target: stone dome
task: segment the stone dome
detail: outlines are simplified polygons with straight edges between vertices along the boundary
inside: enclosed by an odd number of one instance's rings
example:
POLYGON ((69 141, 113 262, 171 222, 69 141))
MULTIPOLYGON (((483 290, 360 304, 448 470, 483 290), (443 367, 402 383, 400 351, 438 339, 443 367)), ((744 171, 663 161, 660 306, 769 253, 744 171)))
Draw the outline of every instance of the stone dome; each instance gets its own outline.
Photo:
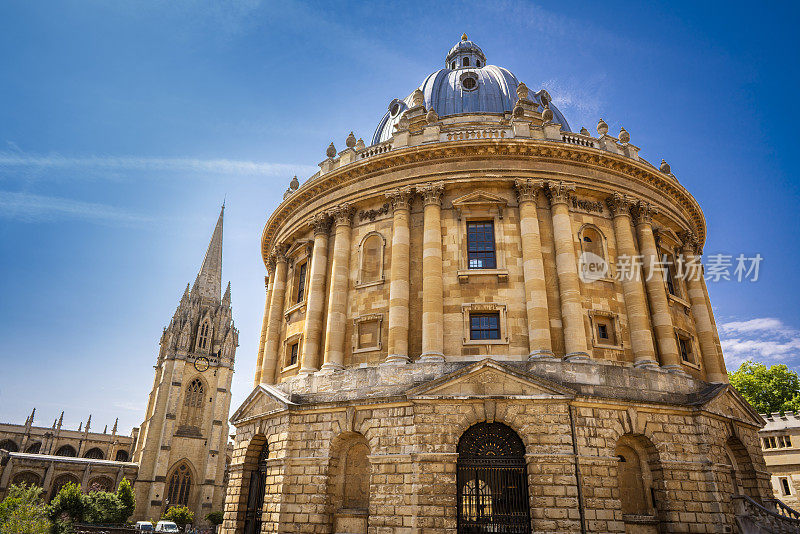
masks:
MULTIPOLYGON (((464 114, 490 114, 501 115, 511 112, 517 100, 517 88, 519 82, 515 75, 506 68, 486 64, 486 58, 482 50, 474 42, 469 40, 463 35, 462 40, 452 47, 445 60, 446 66, 428 76, 419 87, 425 98, 425 109, 434 109, 440 118, 464 114)), ((390 139, 403 113, 412 106, 412 94, 401 100, 396 98, 391 101, 373 136, 371 145, 377 144, 390 139)), ((565 118, 552 102, 549 94, 543 89, 528 97, 541 108, 547 103, 553 112, 553 121, 560 124, 563 131, 571 131, 565 118)))

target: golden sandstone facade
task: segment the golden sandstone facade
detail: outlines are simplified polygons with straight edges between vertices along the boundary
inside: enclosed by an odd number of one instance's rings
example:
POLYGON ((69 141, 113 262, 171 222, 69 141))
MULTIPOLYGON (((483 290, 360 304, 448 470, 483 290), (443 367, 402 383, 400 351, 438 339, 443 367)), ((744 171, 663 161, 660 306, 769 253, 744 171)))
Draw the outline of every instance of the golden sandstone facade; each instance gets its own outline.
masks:
POLYGON ((659 169, 642 160, 625 129, 615 138, 601 119, 597 136, 572 132, 545 90, 532 95, 509 71, 487 64, 482 51, 464 36, 446 57, 446 65, 404 100, 392 100, 370 146, 350 135, 342 152, 330 147, 318 173, 301 185, 294 181, 263 231, 262 251, 268 274, 265 312, 253 392, 232 417, 236 435, 223 533, 297 532, 389 534, 475 532, 728 532, 736 526, 734 494, 742 493, 757 501, 770 493, 757 433, 763 421, 730 387, 703 277, 678 277, 663 259, 682 257, 692 266, 701 253, 706 231, 701 207, 664 164, 659 169))

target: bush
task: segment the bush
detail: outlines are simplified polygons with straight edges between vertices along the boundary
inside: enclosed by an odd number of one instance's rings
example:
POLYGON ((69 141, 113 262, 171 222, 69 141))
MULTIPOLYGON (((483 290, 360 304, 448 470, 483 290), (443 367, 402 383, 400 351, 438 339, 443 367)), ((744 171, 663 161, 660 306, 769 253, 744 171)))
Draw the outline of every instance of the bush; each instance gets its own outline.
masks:
POLYGON ((4 533, 27 534, 47 534, 52 527, 47 517, 47 508, 41 500, 42 489, 35 486, 19 485, 11 485, 6 497, 0 504, 0 532, 4 533))
POLYGON ((84 520, 85 510, 85 500, 80 485, 69 482, 63 486, 50 504, 50 518, 54 520, 58 520, 62 521, 66 519, 70 522, 78 522, 84 520))
POLYGON ((87 523, 107 525, 124 523, 127 517, 123 517, 123 507, 117 495, 109 492, 97 491, 84 496, 85 510, 84 519, 87 523))
POLYGON ((205 516, 205 518, 212 526, 216 526, 222 524, 223 520, 224 513, 221 511, 216 511, 210 513, 205 516))
POLYGON ((194 519, 194 513, 189 510, 187 506, 172 506, 162 515, 162 520, 175 522, 182 530, 185 525, 193 523, 194 519))
POLYGON ((117 496, 121 505, 120 512, 120 523, 126 522, 133 514, 135 510, 135 494, 129 481, 125 478, 123 478, 120 483, 117 490, 117 496))

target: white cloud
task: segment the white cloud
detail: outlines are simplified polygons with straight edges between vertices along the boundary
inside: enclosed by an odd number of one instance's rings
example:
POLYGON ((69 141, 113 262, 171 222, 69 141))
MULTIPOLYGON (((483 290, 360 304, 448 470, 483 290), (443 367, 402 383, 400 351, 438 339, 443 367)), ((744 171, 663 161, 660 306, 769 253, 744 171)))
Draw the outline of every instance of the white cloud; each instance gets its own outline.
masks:
POLYGON ((721 324, 719 330, 723 352, 730 370, 734 370, 744 361, 748 359, 762 362, 768 365, 784 363, 791 367, 800 364, 800 331, 785 325, 780 319, 767 317, 740 321, 733 321, 721 324))
POLYGON ((65 198, 51 197, 19 192, 0 191, 0 218, 28 222, 38 222, 62 219, 79 219, 108 224, 132 225, 146 222, 151 219, 126 210, 103 204, 83 202, 65 198))

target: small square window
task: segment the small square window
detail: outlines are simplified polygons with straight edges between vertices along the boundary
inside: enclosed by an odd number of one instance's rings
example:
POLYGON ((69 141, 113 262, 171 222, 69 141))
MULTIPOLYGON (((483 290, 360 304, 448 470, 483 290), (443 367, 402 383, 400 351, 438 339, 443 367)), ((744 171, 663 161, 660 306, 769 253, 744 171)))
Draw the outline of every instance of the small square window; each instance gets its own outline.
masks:
POLYGON ((594 343, 601 345, 616 346, 617 343, 616 337, 613 320, 614 321, 613 317, 595 314, 592 319, 595 325, 596 338, 594 343))
POLYGON ((299 343, 293 343, 289 348, 289 356, 288 358, 287 367, 297 364, 298 360, 299 343))
POLYGON ((599 324, 598 327, 598 336, 600 339, 607 340, 609 339, 607 327, 607 325, 603 324, 599 324))
POLYGON ((477 340, 491 339, 493 340, 500 339, 500 328, 499 324, 500 320, 499 313, 474 313, 470 315, 470 340, 477 340))
POLYGON ((496 263, 494 225, 493 221, 471 221, 467 223, 467 237, 468 269, 496 269, 496 263))

